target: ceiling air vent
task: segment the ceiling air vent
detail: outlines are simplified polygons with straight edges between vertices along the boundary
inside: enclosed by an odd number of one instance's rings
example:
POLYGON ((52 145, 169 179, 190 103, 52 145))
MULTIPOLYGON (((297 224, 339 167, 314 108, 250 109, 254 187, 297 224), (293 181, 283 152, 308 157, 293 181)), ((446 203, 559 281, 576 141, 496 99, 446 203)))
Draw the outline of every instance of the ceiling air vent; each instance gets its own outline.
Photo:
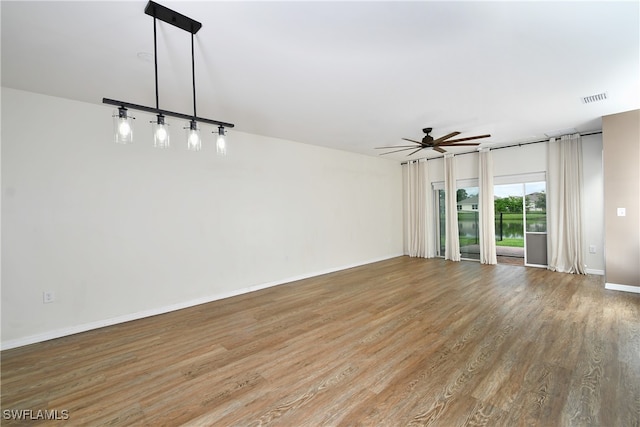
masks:
POLYGON ((583 104, 587 104, 595 102, 603 101, 607 99, 607 94, 608 93, 604 92, 602 93, 585 97, 581 98, 583 104))

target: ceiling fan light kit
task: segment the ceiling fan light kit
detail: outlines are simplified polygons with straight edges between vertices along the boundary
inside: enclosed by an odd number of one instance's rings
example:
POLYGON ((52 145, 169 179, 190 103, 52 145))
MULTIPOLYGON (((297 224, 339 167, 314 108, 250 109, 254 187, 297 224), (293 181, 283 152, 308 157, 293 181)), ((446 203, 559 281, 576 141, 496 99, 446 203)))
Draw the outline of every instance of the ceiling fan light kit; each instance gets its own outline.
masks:
POLYGON ((195 67, 194 52, 194 36, 201 27, 201 23, 150 0, 146 5, 144 13, 153 17, 154 52, 155 90, 156 104, 155 108, 118 100, 103 98, 103 104, 115 105, 118 109, 114 116, 114 134, 115 142, 123 144, 133 143, 133 127, 132 122, 134 118, 129 114, 128 109, 142 111, 156 114, 156 120, 152 121, 154 140, 154 147, 167 149, 170 145, 170 135, 166 116, 188 120, 189 124, 187 128, 187 149, 191 151, 198 151, 203 147, 198 123, 205 123, 217 126, 217 131, 212 132, 217 134, 216 150, 219 155, 226 155, 226 143, 225 136, 227 128, 233 128, 234 124, 197 116, 196 105, 195 67), (193 115, 161 109, 159 105, 156 23, 158 19, 190 33, 191 37, 191 52, 193 103, 193 115))
POLYGON ((384 155, 405 151, 414 150, 406 156, 408 157, 424 149, 430 148, 441 153, 445 153, 447 152, 443 147, 472 146, 480 145, 480 143, 467 143, 464 141, 468 141, 490 137, 491 135, 487 134, 455 139, 450 139, 460 134, 460 132, 456 131, 435 139, 430 134, 432 130, 431 126, 423 129, 425 135, 421 141, 418 141, 406 138, 401 138, 404 140, 417 145, 394 146, 380 147, 376 147, 376 149, 394 149, 398 148, 399 149, 381 154, 384 155))

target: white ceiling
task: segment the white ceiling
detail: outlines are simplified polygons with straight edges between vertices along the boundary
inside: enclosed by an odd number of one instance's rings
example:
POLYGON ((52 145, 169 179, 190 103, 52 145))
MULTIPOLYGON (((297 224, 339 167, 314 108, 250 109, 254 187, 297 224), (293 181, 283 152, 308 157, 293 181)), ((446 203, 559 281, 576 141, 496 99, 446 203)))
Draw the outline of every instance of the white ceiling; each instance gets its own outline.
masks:
MULTIPOLYGON (((402 137, 421 139, 423 127, 433 127, 436 138, 452 131, 461 131, 460 137, 489 133, 492 137, 483 141, 484 146, 544 139, 548 132, 571 127, 583 132, 601 129, 600 116, 640 108, 640 2, 263 2, 158 1, 164 5, 204 24, 197 34, 195 50, 198 116, 237 124, 235 130, 378 156, 377 146, 403 145, 402 137), (609 95, 606 101, 583 105, 581 97, 605 92, 609 95)), ((143 12, 147 1, 105 2, 87 1, 1 2, 2 86, 98 104, 105 97, 153 107, 155 102, 153 62, 139 59, 139 52, 153 53, 153 19, 143 12)), ((158 40, 160 108, 192 114, 190 34, 159 21, 158 40)), ((433 150, 423 150, 411 158, 441 156, 433 150)), ((406 152, 387 156, 396 161, 406 160, 406 152)), ((471 147, 459 147, 449 152, 467 152, 471 147)))

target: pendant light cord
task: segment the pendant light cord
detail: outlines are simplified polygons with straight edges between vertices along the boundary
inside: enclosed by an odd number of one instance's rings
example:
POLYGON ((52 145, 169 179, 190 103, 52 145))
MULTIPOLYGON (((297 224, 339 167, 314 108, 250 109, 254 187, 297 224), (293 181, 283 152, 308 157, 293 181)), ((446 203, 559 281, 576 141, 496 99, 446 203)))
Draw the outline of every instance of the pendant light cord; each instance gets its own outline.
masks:
POLYGON ((157 45, 156 24, 156 20, 155 15, 153 20, 154 48, 154 57, 155 79, 155 89, 156 105, 156 109, 159 109, 159 99, 158 76, 158 72, 157 49, 157 45))
POLYGON ((196 94, 195 75, 195 71, 194 50, 194 35, 192 32, 191 37, 191 42, 192 64, 192 76, 193 98, 193 102, 194 118, 197 117, 196 108, 196 94))

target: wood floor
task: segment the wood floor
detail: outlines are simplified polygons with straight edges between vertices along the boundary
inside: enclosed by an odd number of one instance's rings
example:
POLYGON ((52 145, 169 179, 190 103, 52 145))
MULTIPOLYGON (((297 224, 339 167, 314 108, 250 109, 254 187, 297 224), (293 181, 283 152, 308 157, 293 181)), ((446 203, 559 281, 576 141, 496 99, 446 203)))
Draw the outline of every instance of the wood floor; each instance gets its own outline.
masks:
MULTIPOLYGON (((640 295, 605 290, 602 277, 553 273, 542 269, 402 257, 288 284, 163 315, 2 352, 2 418, 11 410, 51 411, 68 420, 48 421, 46 425, 94 425, 295 426, 395 426, 418 425, 455 426, 467 425, 510 426, 640 426, 640 295)), ((3 418, 3 426, 20 423, 3 418)))

